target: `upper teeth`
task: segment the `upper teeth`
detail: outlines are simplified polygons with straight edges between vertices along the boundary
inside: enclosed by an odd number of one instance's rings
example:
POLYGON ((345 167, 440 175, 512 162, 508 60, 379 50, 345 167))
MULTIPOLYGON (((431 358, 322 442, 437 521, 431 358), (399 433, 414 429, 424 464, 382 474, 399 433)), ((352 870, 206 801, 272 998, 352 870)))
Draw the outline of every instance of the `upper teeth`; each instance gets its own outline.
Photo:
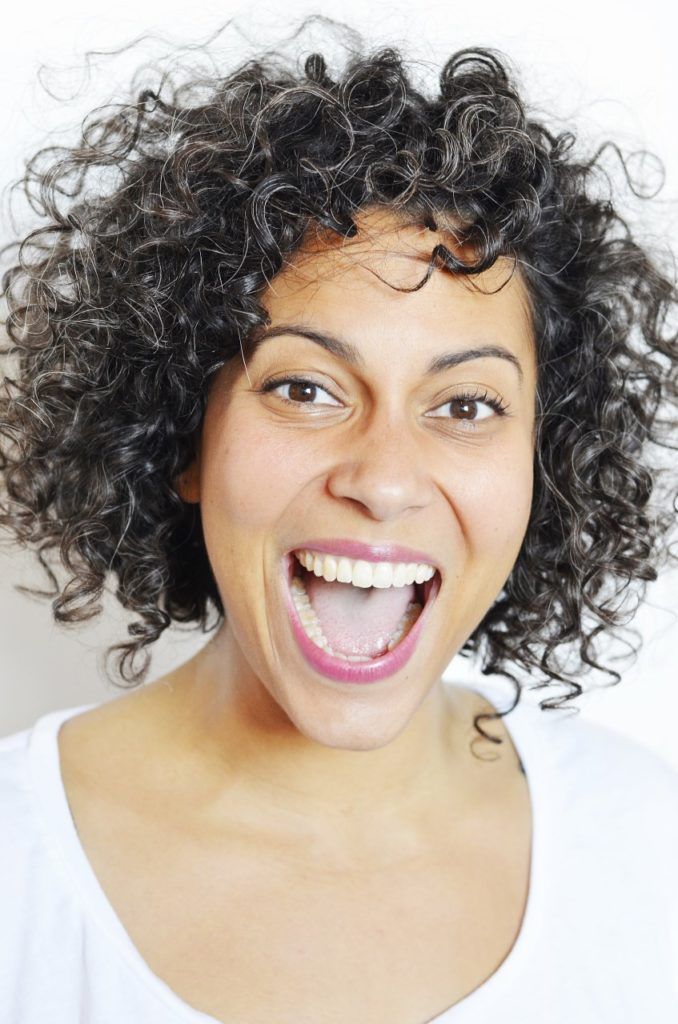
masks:
POLYGON ((293 552, 300 562, 308 570, 330 582, 337 581, 363 588, 373 587, 378 588, 401 587, 415 583, 422 583, 432 578, 436 571, 434 566, 424 563, 403 563, 381 562, 376 563, 334 556, 320 552, 302 550, 293 552))

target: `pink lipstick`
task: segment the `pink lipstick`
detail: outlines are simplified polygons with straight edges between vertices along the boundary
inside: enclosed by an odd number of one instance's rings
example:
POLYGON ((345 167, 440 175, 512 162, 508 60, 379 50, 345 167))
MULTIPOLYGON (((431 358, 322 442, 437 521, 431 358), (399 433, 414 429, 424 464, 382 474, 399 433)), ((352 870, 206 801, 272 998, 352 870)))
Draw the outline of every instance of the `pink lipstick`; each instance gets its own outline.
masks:
POLYGON ((359 542, 352 539, 331 539, 325 540, 316 538, 302 541, 295 545, 294 550, 309 550, 321 552, 336 556, 372 562, 386 561, 408 563, 425 563, 434 566, 442 577, 442 569, 437 559, 427 552, 387 542, 372 545, 359 542))
MULTIPOLYGON (((290 593, 289 585, 294 572, 294 555, 286 555, 287 572, 283 574, 287 582, 284 588, 285 601, 295 639, 307 662, 320 674, 337 681, 356 684, 376 682, 394 674, 403 668, 412 656, 423 632, 440 587, 440 577, 437 572, 427 583, 423 584, 425 601, 424 606, 415 623, 402 640, 390 651, 367 662, 348 662, 332 656, 313 642, 306 633, 299 619, 298 614, 290 593)), ((329 550, 329 553, 346 554, 346 557, 365 557, 363 544, 357 546, 362 549, 358 555, 350 555, 345 551, 329 550)), ((328 551, 328 545, 316 542, 316 549, 328 551)), ((410 560, 429 561, 428 556, 410 560)))

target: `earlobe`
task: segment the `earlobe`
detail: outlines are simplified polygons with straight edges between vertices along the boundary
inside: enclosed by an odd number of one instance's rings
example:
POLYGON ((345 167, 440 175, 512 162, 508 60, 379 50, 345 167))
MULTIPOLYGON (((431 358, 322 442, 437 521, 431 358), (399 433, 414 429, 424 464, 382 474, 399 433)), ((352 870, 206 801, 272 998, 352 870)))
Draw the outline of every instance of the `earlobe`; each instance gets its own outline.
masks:
POLYGON ((184 471, 175 478, 174 483, 174 487, 177 493, 186 503, 195 504, 199 503, 200 499, 199 470, 197 460, 194 460, 184 471))

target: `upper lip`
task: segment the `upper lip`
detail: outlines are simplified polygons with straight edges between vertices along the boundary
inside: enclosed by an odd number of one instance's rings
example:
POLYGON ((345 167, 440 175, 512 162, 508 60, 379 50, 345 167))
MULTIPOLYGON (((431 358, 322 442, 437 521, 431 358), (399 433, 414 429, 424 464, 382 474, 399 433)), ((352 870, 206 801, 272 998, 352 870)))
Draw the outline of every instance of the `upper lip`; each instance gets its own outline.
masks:
POLYGON ((381 542, 377 544, 366 544, 354 539, 342 538, 323 539, 316 538, 301 541, 289 551, 311 550, 324 553, 372 562, 379 562, 383 561, 409 563, 424 563, 432 565, 442 575, 442 569, 439 561, 428 553, 424 551, 389 542, 381 542))

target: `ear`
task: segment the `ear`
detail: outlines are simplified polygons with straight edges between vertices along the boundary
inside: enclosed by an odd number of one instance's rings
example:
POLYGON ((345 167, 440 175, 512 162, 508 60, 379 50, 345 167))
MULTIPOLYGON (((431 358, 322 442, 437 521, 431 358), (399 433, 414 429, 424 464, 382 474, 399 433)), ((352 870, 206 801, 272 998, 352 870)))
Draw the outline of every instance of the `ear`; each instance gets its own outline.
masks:
POLYGON ((176 493, 186 502, 192 504, 197 504, 200 500, 200 484, 199 461, 196 457, 191 464, 180 474, 176 477, 173 483, 176 493))

